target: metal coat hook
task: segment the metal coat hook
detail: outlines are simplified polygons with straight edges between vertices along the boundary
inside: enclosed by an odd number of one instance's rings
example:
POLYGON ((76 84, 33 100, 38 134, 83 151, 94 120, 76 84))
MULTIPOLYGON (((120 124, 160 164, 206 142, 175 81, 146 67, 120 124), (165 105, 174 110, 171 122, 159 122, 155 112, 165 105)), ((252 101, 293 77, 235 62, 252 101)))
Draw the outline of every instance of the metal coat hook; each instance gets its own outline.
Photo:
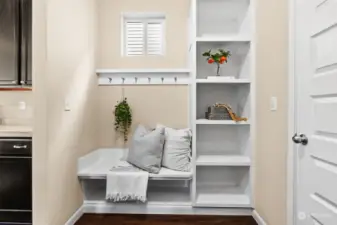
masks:
POLYGON ((125 88, 124 87, 125 79, 126 78, 122 77, 122 83, 121 87, 122 91, 122 97, 124 100, 125 96, 125 88))
POLYGON ((159 76, 155 76, 149 75, 144 76, 143 74, 137 75, 139 74, 121 74, 121 76, 117 76, 115 77, 111 76, 101 77, 99 79, 99 84, 102 85, 114 85, 121 86, 125 88, 126 88, 127 85, 169 85, 188 84, 190 81, 188 76, 187 75, 181 76, 177 74, 173 74, 173 76, 167 76, 164 74, 159 74, 159 76))

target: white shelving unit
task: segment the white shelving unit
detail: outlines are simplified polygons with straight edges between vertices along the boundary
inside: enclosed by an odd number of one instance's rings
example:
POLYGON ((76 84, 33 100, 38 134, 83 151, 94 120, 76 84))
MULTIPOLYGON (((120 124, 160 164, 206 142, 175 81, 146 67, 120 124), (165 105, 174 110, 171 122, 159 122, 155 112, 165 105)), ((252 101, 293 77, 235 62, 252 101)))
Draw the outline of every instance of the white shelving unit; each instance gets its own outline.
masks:
POLYGON ((216 84, 249 84, 252 82, 248 79, 237 79, 221 80, 217 80, 201 79, 197 79, 196 81, 197 83, 216 84))
POLYGON ((248 120, 247 122, 241 121, 243 122, 237 122, 230 120, 213 120, 201 119, 197 119, 196 122, 196 124, 201 125, 201 124, 208 125, 221 125, 219 124, 226 125, 249 125, 249 124, 248 120))
POLYGON ((191 76, 191 84, 192 88, 191 95, 191 108, 193 135, 193 155, 194 173, 192 185, 192 203, 194 207, 239 208, 253 208, 252 195, 252 158, 254 134, 255 74, 255 41, 253 37, 255 28, 254 13, 255 8, 254 0, 193 0, 191 8, 192 24, 194 37, 191 38, 191 53, 193 57, 191 76), (204 118, 207 107, 217 102, 226 103, 230 105, 237 116, 249 118, 247 122, 236 122, 229 120, 208 120, 204 118), (208 64, 202 53, 211 49, 217 50, 221 48, 232 52, 227 64, 223 64, 220 72, 221 76, 233 77, 231 79, 207 79, 207 76, 216 76, 216 66, 208 64))
POLYGON ((211 36, 197 37, 196 40, 198 42, 247 42, 247 43, 251 41, 250 37, 246 36, 232 35, 233 36, 228 35, 230 36, 211 36))
POLYGON ((198 157, 197 155, 196 164, 198 166, 250 166, 250 159, 248 156, 232 155, 227 156, 225 155, 199 155, 198 157))

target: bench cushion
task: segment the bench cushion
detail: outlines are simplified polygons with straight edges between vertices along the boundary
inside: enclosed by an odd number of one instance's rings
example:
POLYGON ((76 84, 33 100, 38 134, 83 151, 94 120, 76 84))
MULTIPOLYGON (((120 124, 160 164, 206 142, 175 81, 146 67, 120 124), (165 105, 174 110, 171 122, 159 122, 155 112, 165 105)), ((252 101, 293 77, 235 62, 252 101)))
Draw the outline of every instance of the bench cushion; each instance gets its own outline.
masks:
MULTIPOLYGON (((112 167, 112 166, 117 165, 119 161, 123 158, 123 153, 127 150, 123 149, 98 149, 78 159, 78 177, 82 179, 106 179, 106 175, 112 167)), ((158 179, 179 180, 188 180, 192 179, 193 173, 190 171, 187 172, 177 171, 162 167, 158 174, 149 173, 149 179, 158 179)))

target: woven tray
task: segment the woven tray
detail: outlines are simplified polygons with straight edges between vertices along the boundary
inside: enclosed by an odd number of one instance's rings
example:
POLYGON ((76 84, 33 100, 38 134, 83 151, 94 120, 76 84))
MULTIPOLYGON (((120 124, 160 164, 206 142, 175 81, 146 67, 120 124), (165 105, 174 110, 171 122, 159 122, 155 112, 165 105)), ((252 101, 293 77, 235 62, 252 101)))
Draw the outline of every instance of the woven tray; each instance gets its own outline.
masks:
POLYGON ((213 120, 232 120, 228 111, 226 108, 222 108, 211 106, 209 107, 208 108, 208 112, 205 113, 205 115, 206 119, 213 120))
POLYGON ((213 114, 206 112, 206 119, 211 120, 232 120, 230 116, 229 115, 219 114, 213 114))

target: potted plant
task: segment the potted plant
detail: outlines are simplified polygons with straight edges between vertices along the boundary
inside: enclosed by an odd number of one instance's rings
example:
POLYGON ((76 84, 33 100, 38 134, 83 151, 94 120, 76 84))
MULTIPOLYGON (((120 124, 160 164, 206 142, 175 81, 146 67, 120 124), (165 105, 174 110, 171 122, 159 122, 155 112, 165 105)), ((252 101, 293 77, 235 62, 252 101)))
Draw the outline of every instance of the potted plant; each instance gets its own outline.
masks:
POLYGON ((214 53, 214 51, 212 54, 212 49, 211 49, 208 51, 203 53, 202 56, 206 57, 207 62, 210 64, 216 64, 217 66, 217 72, 216 76, 219 77, 220 77, 220 67, 223 63, 227 63, 229 58, 231 54, 230 51, 226 51, 222 49, 218 49, 218 51, 214 53))
POLYGON ((114 122, 116 132, 122 134, 124 139, 124 144, 128 141, 128 137, 130 130, 132 122, 132 111, 127 101, 127 98, 123 98, 123 100, 119 102, 116 103, 118 103, 115 107, 114 116, 115 114, 115 124, 114 122))

